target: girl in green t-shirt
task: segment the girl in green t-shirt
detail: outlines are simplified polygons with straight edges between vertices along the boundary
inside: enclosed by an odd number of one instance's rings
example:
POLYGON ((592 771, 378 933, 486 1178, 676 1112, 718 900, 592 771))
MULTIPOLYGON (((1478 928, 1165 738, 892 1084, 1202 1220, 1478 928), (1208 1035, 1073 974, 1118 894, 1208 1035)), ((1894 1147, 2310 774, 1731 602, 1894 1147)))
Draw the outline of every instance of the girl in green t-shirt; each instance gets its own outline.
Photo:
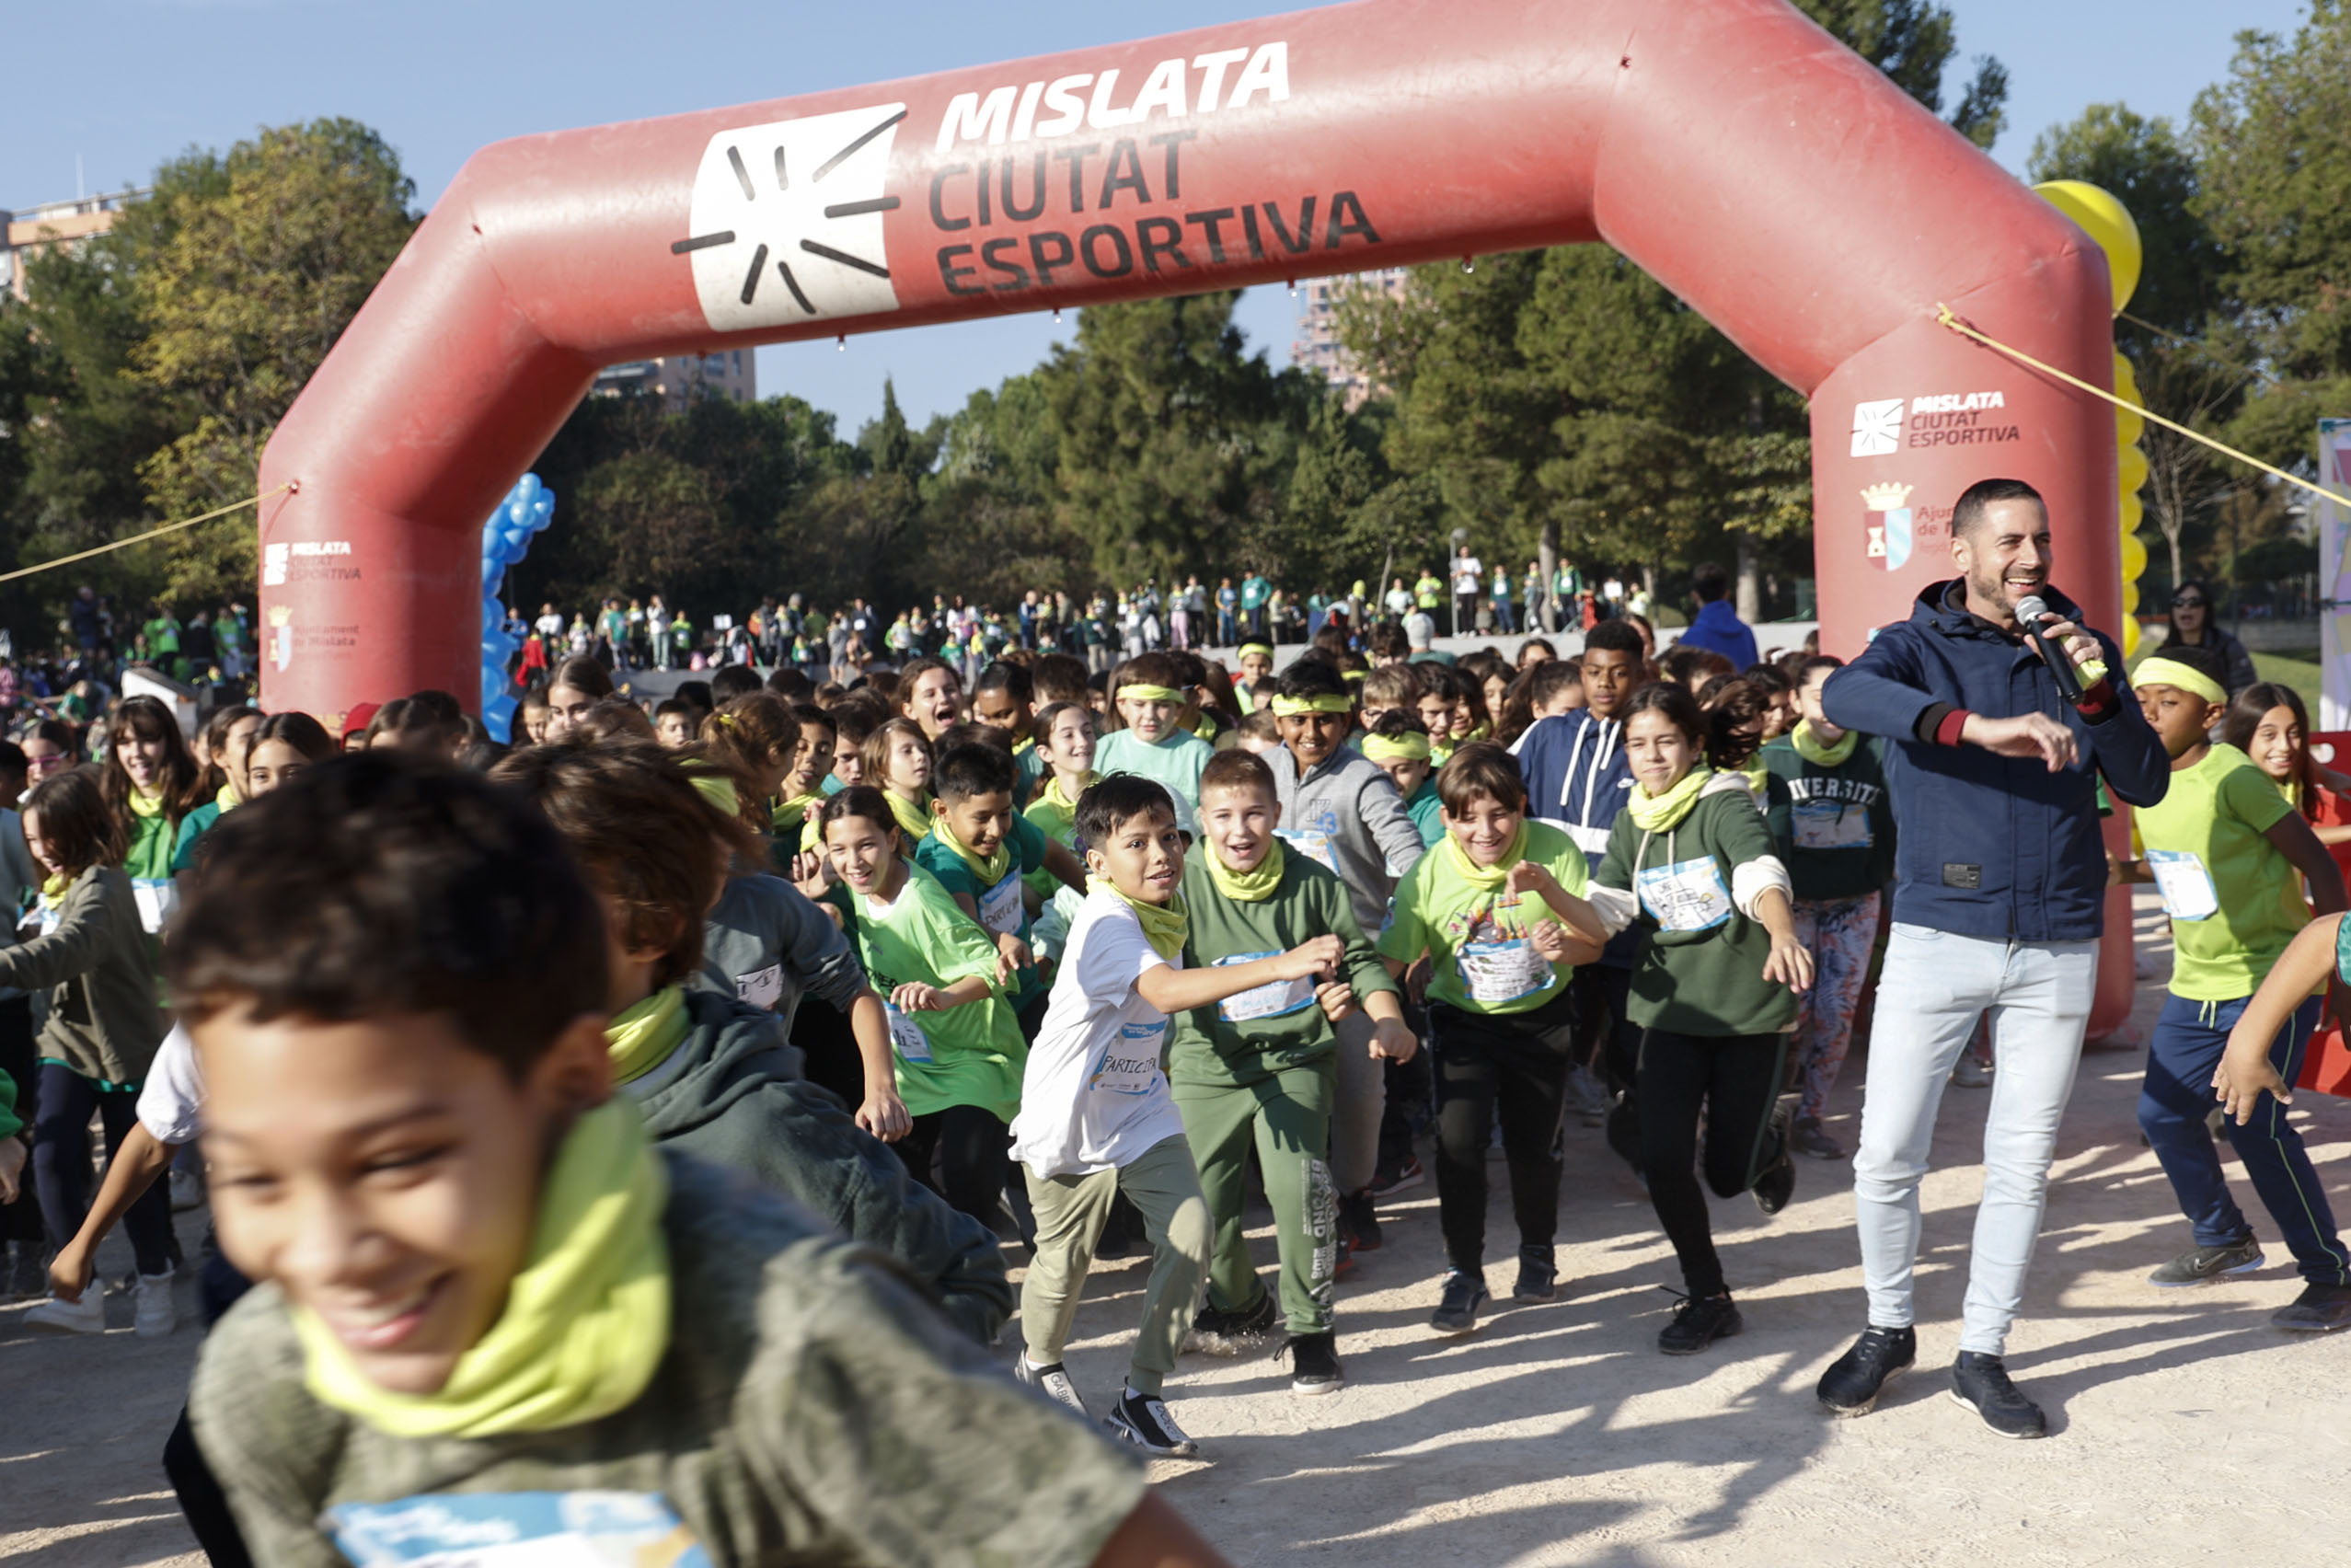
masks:
POLYGON ((1018 1110, 1027 1052, 1016 1013, 1001 983, 997 946, 930 873, 913 862, 892 805, 880 790, 859 785, 829 799, 820 812, 824 850, 841 881, 828 894, 888 1014, 899 1094, 913 1119, 912 1130, 894 1146, 915 1178, 940 1193, 951 1205, 993 1228, 998 1217, 997 1195, 1006 1185, 1007 1126, 1018 1110))
POLYGON ((1686 688, 1659 682, 1634 692, 1624 712, 1626 755, 1635 780, 1596 877, 1595 901, 1610 918, 1643 931, 1627 1012, 1642 1031, 1635 1085, 1644 1173, 1660 1224, 1673 1242, 1688 1290, 1658 1339, 1665 1355, 1692 1355, 1742 1328, 1712 1243, 1708 1205, 1698 1176, 1700 1120, 1704 1112, 1704 1183, 1723 1197, 1752 1189, 1764 1214, 1778 1213, 1792 1193, 1794 1173, 1785 1127, 1776 1115, 1797 994, 1813 983, 1811 957, 1796 938, 1787 870, 1743 772, 1757 744, 1729 710, 1704 713, 1686 688))

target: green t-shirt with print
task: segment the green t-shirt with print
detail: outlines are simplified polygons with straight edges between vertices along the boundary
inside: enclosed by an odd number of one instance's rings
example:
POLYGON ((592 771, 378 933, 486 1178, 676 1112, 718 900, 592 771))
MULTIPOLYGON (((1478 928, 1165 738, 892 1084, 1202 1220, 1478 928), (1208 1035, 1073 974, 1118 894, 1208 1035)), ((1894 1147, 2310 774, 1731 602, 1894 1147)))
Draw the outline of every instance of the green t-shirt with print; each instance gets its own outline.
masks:
MULTIPOLYGON (((1497 1016, 1530 1011, 1554 999, 1571 974, 1542 958, 1526 936, 1529 925, 1553 917, 1539 897, 1481 889, 1460 872, 1449 840, 1423 855, 1395 890, 1388 922, 1376 945, 1381 957, 1410 965, 1425 952, 1434 962, 1427 995, 1433 999, 1471 1012, 1497 1016)), ((1580 896, 1588 885, 1588 862, 1567 833, 1549 823, 1528 818, 1523 858, 1549 869, 1567 893, 1580 896)))
POLYGON ((918 864, 911 864, 898 897, 885 906, 838 883, 825 895, 847 916, 847 926, 875 992, 889 1010, 898 1092, 914 1116, 963 1104, 989 1110, 1008 1123, 1018 1110, 1026 1049, 1012 1005, 997 986, 997 951, 988 934, 961 910, 937 879, 918 864), (916 982, 944 987, 971 975, 984 976, 991 986, 986 997, 962 1006, 909 1015, 889 1005, 890 995, 900 985, 916 982))
POLYGON ((1174 731, 1157 744, 1142 742, 1132 730, 1121 729, 1104 735, 1097 744, 1094 769, 1104 776, 1119 772, 1134 773, 1163 785, 1177 801, 1179 824, 1190 831, 1197 811, 1199 778, 1215 752, 1210 744, 1189 732, 1174 731))
MULTIPOLYGON (((916 845, 916 862, 932 874, 948 894, 969 897, 982 927, 994 938, 1008 933, 1029 941, 1031 927, 1023 894, 1024 876, 1043 870, 1048 847, 1045 834, 1036 824, 1016 814, 1004 844, 1011 850, 1009 866, 1004 877, 990 886, 955 849, 939 840, 937 826, 916 845)), ((1022 1009, 1045 990, 1033 960, 1020 970, 1013 1005, 1022 1009)))
POLYGON ((2195 765, 2172 771, 2162 800, 2138 810, 2134 819, 2172 922, 2175 951, 2171 993, 2195 1001, 2226 1001, 2249 997, 2310 917, 2297 869, 2264 836, 2293 809, 2241 749, 2218 743, 2195 765))

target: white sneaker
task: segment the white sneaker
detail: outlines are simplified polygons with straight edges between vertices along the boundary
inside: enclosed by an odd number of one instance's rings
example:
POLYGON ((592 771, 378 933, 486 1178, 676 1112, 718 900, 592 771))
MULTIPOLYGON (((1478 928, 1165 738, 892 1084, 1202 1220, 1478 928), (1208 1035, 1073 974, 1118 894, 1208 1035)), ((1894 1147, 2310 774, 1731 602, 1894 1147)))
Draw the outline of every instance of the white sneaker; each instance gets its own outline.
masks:
POLYGON ((134 1332, 140 1337, 152 1338, 168 1337, 177 1326, 176 1307, 172 1294, 173 1274, 169 1271, 158 1275, 141 1275, 133 1291, 134 1332))
POLYGON ((103 1294, 94 1282, 84 1289, 79 1301, 70 1302, 55 1297, 27 1310, 23 1320, 27 1326, 82 1334, 102 1333, 106 1328, 103 1294))

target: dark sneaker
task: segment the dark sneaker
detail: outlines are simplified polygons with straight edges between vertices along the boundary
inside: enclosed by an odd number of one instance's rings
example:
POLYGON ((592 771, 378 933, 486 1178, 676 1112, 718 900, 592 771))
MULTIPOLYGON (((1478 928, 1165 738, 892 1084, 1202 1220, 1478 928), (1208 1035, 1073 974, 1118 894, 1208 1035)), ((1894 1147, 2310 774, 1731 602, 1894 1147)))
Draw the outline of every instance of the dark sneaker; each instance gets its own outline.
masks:
POLYGON ((1965 1088, 1988 1088, 1991 1085, 1994 1070, 1991 1063, 1969 1051, 1963 1051, 1950 1076, 1949 1082, 1954 1086, 1965 1088))
POLYGON ((1751 1190, 1757 1207, 1767 1216, 1776 1216, 1784 1208, 1792 1193, 1796 1173, 1792 1149, 1792 1137, 1787 1113, 1784 1110, 1773 1116, 1778 1146, 1778 1155, 1757 1177, 1751 1190))
POLYGON ((2310 1284, 2293 1302, 2273 1313, 2270 1322, 2279 1329, 2301 1332, 2329 1332, 2351 1326, 2351 1285, 2310 1284))
POLYGON ((1993 1432, 2005 1437, 2023 1439, 2040 1438, 2046 1435, 2046 1420, 2040 1407, 2021 1392, 2010 1378, 2000 1356, 1962 1351, 1953 1365, 1952 1398, 1973 1408, 1993 1432))
POLYGON ((1699 1354, 1717 1339, 1734 1336, 1743 1329, 1743 1320, 1728 1294, 1700 1297, 1681 1296, 1676 1300, 1673 1318, 1660 1332, 1657 1348, 1665 1355, 1685 1355, 1699 1354))
POLYGON ((2256 1238, 2249 1234, 2242 1241, 2223 1246, 2197 1247, 2178 1256, 2151 1272, 2148 1278, 2149 1284, 2165 1288, 2186 1287, 2253 1272, 2265 1267, 2265 1256, 2256 1238))
POLYGON ((1425 1183, 1427 1177, 1423 1164, 1416 1156, 1412 1156, 1393 1171, 1382 1171, 1377 1175, 1368 1194, 1376 1200, 1387 1198, 1425 1183))
POLYGON ((1102 1423, 1104 1429, 1113 1437, 1132 1445, 1157 1458, 1190 1458, 1198 1454, 1198 1447, 1174 1422, 1159 1396, 1140 1394, 1128 1386, 1123 1389, 1112 1412, 1102 1423))
POLYGON ((1841 1144, 1827 1135, 1816 1119, 1806 1117, 1796 1120, 1792 1124, 1790 1135, 1790 1145, 1797 1152, 1811 1158, 1830 1160, 1846 1159, 1848 1152, 1841 1144))
POLYGON ((1016 1378, 1024 1385, 1037 1388, 1051 1399, 1084 1418, 1089 1413, 1063 1364, 1059 1362, 1041 1366, 1031 1362, 1023 1350, 1015 1359, 1016 1378))
POLYGON ((1555 1256, 1552 1248, 1523 1246, 1519 1250, 1517 1273, 1512 1294, 1514 1302, 1525 1304, 1549 1303, 1558 1298, 1555 1256))
POLYGON ((1334 1333, 1327 1330, 1317 1333, 1292 1335, 1283 1348, 1292 1362, 1292 1389, 1298 1394, 1317 1396, 1336 1391, 1344 1382, 1336 1353, 1334 1333))
POLYGON ((1430 1326, 1439 1333, 1453 1334, 1466 1333, 1475 1330, 1478 1309, 1489 1300, 1489 1295, 1481 1276, 1456 1269, 1448 1272, 1444 1280, 1441 1303, 1430 1319, 1430 1326))
POLYGON ((1196 1317, 1183 1348, 1218 1356, 1236 1356, 1264 1346, 1275 1321, 1275 1304, 1271 1291, 1262 1291, 1255 1306, 1243 1309, 1222 1309, 1204 1305, 1196 1317))
POLYGON ((1818 1400, 1830 1412, 1842 1416, 1861 1416, 1873 1408, 1887 1380, 1916 1364, 1915 1329, 1871 1326, 1824 1374, 1815 1389, 1818 1400))
POLYGON ((1350 1239, 1343 1224, 1336 1240, 1336 1255, 1331 1276, 1334 1281, 1346 1278, 1352 1274, 1355 1266, 1350 1239))
POLYGON ((1368 1190, 1350 1195, 1342 1195, 1339 1204, 1339 1224, 1350 1241, 1354 1253, 1366 1253, 1380 1250, 1382 1240, 1372 1193, 1368 1190))

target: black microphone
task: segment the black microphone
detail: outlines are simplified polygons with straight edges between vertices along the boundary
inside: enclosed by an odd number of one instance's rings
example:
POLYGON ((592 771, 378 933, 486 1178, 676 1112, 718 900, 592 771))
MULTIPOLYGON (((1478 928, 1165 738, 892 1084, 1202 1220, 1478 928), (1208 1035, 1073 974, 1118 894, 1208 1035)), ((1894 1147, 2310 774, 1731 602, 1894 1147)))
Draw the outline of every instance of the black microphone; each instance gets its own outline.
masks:
POLYGON ((2014 609, 2021 629, 2052 675, 2061 698, 2069 704, 2079 705, 2084 694, 2073 663, 2064 649, 2050 642, 2040 631, 2041 622, 2058 618, 2041 597, 2034 594, 2017 602, 2014 609))

